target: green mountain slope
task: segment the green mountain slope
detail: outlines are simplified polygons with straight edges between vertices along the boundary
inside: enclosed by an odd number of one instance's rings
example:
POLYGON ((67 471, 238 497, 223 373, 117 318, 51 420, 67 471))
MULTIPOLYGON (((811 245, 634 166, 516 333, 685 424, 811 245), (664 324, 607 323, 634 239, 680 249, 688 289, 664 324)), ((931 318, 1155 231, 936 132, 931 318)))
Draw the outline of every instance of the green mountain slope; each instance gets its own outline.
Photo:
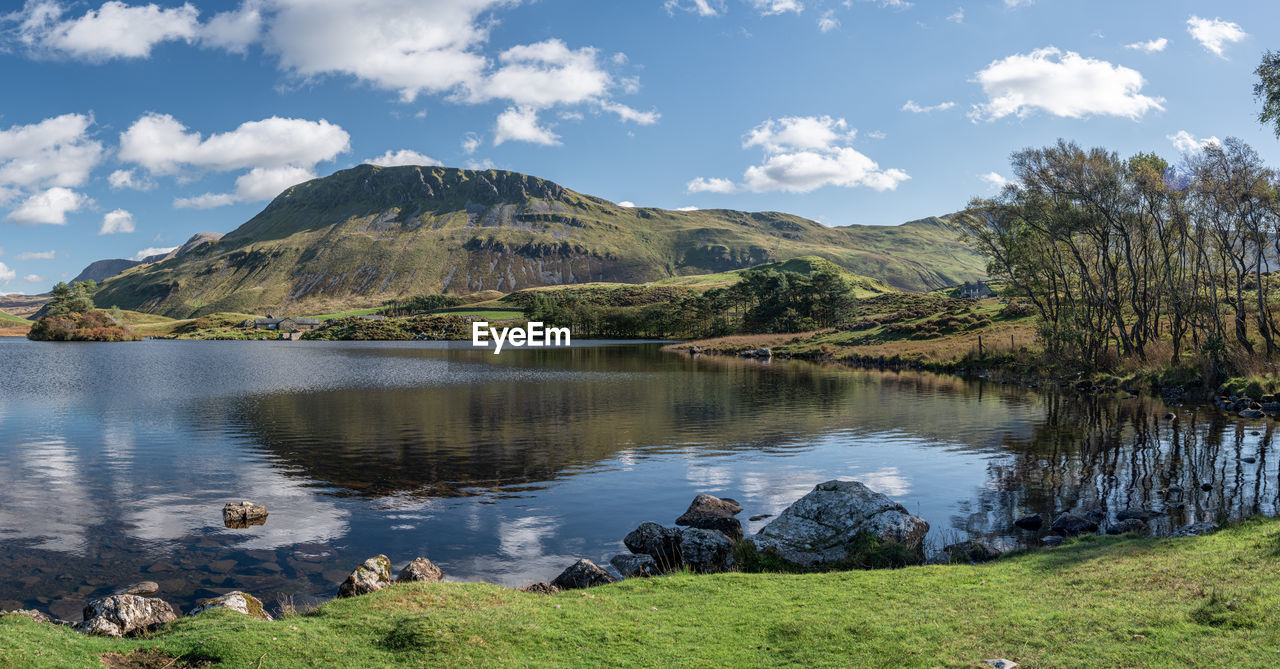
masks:
POLYGON ((801 256, 784 261, 764 264, 753 267, 712 274, 673 277, 653 282, 653 285, 686 286, 701 289, 706 289, 726 287, 737 283, 741 280, 743 273, 749 270, 774 270, 795 272, 807 275, 828 267, 835 268, 849 284, 858 297, 862 297, 899 291, 880 279, 856 274, 823 258, 815 256, 801 256))
POLYGON ((179 317, 216 312, 317 311, 317 306, 440 292, 466 294, 484 290, 511 291, 534 286, 589 282, 643 283, 678 276, 718 273, 803 256, 815 256, 902 289, 923 290, 980 278, 984 261, 960 243, 938 218, 893 227, 859 226, 829 228, 810 220, 776 212, 750 213, 729 210, 673 211, 651 208, 624 208, 538 178, 505 171, 473 171, 436 167, 382 167, 363 165, 289 188, 249 222, 219 240, 179 257, 133 268, 107 281, 96 298, 99 303, 179 317))
POLYGON ((4 311, 0 311, 0 327, 7 327, 16 326, 31 325, 31 321, 8 313, 4 311))

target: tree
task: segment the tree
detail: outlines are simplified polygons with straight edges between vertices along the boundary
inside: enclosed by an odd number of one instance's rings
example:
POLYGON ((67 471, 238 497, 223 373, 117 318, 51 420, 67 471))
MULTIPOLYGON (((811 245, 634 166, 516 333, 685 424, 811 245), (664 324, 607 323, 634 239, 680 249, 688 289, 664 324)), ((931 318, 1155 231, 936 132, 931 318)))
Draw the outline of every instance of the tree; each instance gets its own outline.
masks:
POLYGON ((97 283, 91 280, 83 282, 75 282, 71 284, 60 282, 54 286, 51 292, 52 298, 46 308, 46 315, 59 316, 71 313, 82 313, 90 311, 95 308, 92 295, 97 289, 97 283))
POLYGON ((1259 122, 1264 125, 1271 125, 1277 137, 1280 138, 1280 52, 1268 51, 1263 54, 1261 62, 1255 72, 1259 80, 1254 86, 1253 91, 1256 100, 1262 102, 1263 107, 1258 116, 1259 122))

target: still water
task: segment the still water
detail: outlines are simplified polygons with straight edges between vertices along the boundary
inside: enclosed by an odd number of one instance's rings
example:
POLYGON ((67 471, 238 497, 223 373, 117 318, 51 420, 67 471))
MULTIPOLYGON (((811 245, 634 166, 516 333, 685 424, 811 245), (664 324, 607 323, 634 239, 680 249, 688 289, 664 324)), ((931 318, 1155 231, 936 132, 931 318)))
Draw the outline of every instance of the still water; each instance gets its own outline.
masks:
POLYGON ((744 522, 751 515, 776 514, 822 480, 852 478, 892 497, 931 523, 931 546, 975 535, 1006 548, 1035 542, 1037 537, 1009 527, 1022 514, 1103 509, 1110 517, 1127 508, 1167 509, 1153 524, 1158 532, 1195 521, 1275 513, 1280 498, 1271 424, 1235 421, 1207 408, 1182 407, 1177 423, 1160 420, 1166 409, 1155 402, 1042 391, 919 373, 867 371, 797 362, 759 362, 663 353, 658 344, 591 342, 570 349, 485 351, 443 343, 205 342, 156 341, 128 344, 52 344, 0 338, 0 609, 35 607, 75 621, 87 600, 140 580, 157 581, 164 598, 186 609, 197 600, 239 588, 260 596, 269 606, 327 598, 357 563, 384 552, 397 567, 426 555, 454 579, 519 585, 550 578, 581 556, 605 565, 627 532, 646 519, 671 524, 698 492, 739 499, 746 532, 758 531, 767 521, 744 522), (243 499, 267 505, 267 524, 235 531, 222 526, 222 504, 243 499), (1188 491, 1175 509, 1161 492, 1173 484, 1188 491))

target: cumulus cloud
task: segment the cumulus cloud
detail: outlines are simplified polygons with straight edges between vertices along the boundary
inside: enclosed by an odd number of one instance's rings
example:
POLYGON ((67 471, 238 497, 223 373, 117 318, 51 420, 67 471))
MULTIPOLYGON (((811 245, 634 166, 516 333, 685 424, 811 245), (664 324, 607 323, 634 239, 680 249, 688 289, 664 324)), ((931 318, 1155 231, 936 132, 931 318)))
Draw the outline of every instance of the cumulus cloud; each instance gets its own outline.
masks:
POLYGON ((0 261, 0 282, 8 283, 16 278, 16 272, 4 263, 0 261))
POLYGON ((560 138, 548 128, 539 124, 537 110, 532 107, 512 107, 503 112, 497 119, 494 131, 493 145, 497 146, 509 141, 520 141, 549 146, 561 144, 560 138))
POLYGON ((137 175, 134 169, 120 169, 112 172, 108 177, 108 182, 111 188, 118 190, 129 189, 146 191, 154 188, 155 184, 153 181, 137 175))
POLYGON ((1197 138, 1185 130, 1181 130, 1176 133, 1166 137, 1173 145, 1177 150, 1183 153, 1197 153, 1209 146, 1221 145, 1221 141, 1218 137, 1212 136, 1205 138, 1197 138))
POLYGON ((746 168, 741 184, 718 178, 697 178, 687 184, 688 192, 732 192, 740 188, 755 192, 778 191, 805 193, 825 186, 852 187, 868 187, 878 191, 893 190, 910 176, 897 168, 883 169, 873 160, 849 146, 857 134, 843 118, 823 117, 787 117, 776 120, 770 119, 748 132, 743 141, 743 148, 761 147, 765 154, 763 163, 746 168))
POLYGON ((1097 115, 1115 115, 1137 120, 1151 110, 1162 111, 1164 99, 1140 94, 1145 82, 1140 73, 1135 70, 1096 59, 1082 57, 1078 53, 1047 47, 1025 54, 1017 54, 995 61, 976 74, 975 82, 980 84, 988 99, 987 103, 974 106, 971 116, 976 119, 994 120, 1011 115, 1026 117, 1038 109, 1059 117, 1082 118, 1097 115))
POLYGON ((303 182, 316 178, 314 170, 308 167, 287 165, 276 167, 256 167, 236 179, 234 193, 208 193, 197 196, 174 199, 174 206, 178 208, 207 209, 239 203, 270 200, 289 188, 303 182))
POLYGON ((91 138, 89 132, 94 120, 90 116, 72 113, 50 118, 30 125, 15 125, 6 130, 0 130, 0 187, 8 186, 22 188, 45 186, 77 187, 86 182, 93 168, 97 166, 103 156, 103 145, 91 138))
POLYGON ((23 277, 23 281, 29 283, 42 283, 45 279, 39 275, 32 273, 33 274, 28 274, 23 277))
POLYGON ((260 40, 264 21, 262 0, 246 0, 238 9, 216 14, 201 29, 199 39, 201 44, 235 53, 246 53, 250 45, 260 40))
POLYGON ((685 212, 699 211, 701 208, 694 206, 683 206, 685 207, 680 207, 676 209, 676 211, 685 212))
POLYGON ((177 248, 176 246, 173 247, 151 247, 140 250, 130 259, 136 261, 141 261, 150 256, 162 255, 166 255, 177 248))
POLYGON ((463 152, 469 155, 474 154, 478 149, 482 142, 481 138, 477 133, 469 132, 464 137, 462 143, 463 152))
POLYGON ((1012 182, 1009 179, 996 172, 993 171, 985 174, 979 175, 979 178, 988 184, 992 188, 998 190, 1012 182))
POLYGON ((90 203, 90 199, 84 195, 65 187, 52 187, 36 193, 27 198, 15 209, 7 215, 7 219, 20 224, 43 224, 66 225, 66 214, 79 210, 90 203))
POLYGON ((572 105, 599 99, 606 94, 613 82, 612 77, 598 66, 598 50, 589 47, 573 50, 557 38, 537 43, 512 47, 499 56, 501 67, 477 83, 471 83, 469 99, 475 103, 497 99, 510 100, 518 105, 540 109, 560 104, 572 105))
POLYGON ((122 209, 117 209, 105 214, 98 234, 102 235, 122 233, 131 233, 135 231, 135 222, 132 214, 126 210, 122 209))
POLYGON ((174 8, 162 8, 154 4, 134 6, 114 0, 103 3, 99 9, 89 9, 84 15, 74 18, 63 18, 67 9, 57 0, 29 0, 13 20, 18 20, 17 41, 36 54, 73 57, 99 62, 114 59, 132 59, 149 57, 154 46, 162 42, 180 40, 191 42, 198 36, 198 10, 189 3, 174 8))
POLYGON ((55 258, 56 254, 54 250, 52 250, 45 252, 24 252, 16 256, 16 260, 22 261, 31 260, 50 260, 55 258))
POLYGON ((955 107, 955 102, 947 101, 931 106, 922 106, 911 100, 909 100, 903 105, 902 110, 914 113, 928 113, 936 111, 944 111, 955 107))
POLYGON ((1236 23, 1222 20, 1218 18, 1207 19, 1193 15, 1187 22, 1187 32, 1208 51, 1224 59, 1224 45, 1228 43, 1236 43, 1244 40, 1249 35, 1236 23))
POLYGON ((398 166, 434 166, 441 165, 441 162, 424 154, 408 149, 403 149, 396 151, 389 150, 377 157, 365 159, 363 163, 387 167, 398 166))
POLYGON ((619 207, 628 208, 633 208, 637 205, 630 201, 622 201, 617 203, 619 207))
POLYGON ((1156 39, 1141 41, 1125 45, 1126 49, 1142 51, 1148 53, 1162 52, 1166 49, 1169 43, 1169 39, 1161 37, 1156 39))

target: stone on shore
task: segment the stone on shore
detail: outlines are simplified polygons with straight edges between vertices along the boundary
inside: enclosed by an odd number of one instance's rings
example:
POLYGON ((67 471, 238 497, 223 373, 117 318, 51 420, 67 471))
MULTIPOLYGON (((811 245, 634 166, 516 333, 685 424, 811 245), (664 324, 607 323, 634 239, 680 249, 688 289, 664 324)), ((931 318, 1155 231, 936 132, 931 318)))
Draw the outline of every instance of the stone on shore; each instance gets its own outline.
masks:
POLYGON ((397 578, 397 582, 401 583, 414 582, 440 582, 445 575, 441 569, 425 557, 419 557, 408 564, 400 573, 397 578))
POLYGON ((235 591, 202 602, 188 612, 187 616, 195 616, 214 609, 223 608, 260 620, 271 621, 272 617, 265 611, 262 602, 252 595, 239 591, 235 591))
POLYGON ((157 598, 147 598, 136 595, 114 595, 90 602, 83 610, 84 621, 76 625, 76 629, 86 634, 120 637, 130 636, 152 631, 163 625, 178 620, 178 614, 171 605, 157 598))
POLYGON ((121 595, 138 595, 145 596, 158 594, 160 590, 159 586, 156 582, 150 581, 145 581, 136 583, 117 590, 114 594, 121 595))
POLYGON ((1119 535, 1131 533, 1142 533, 1146 531, 1146 523, 1141 519, 1133 517, 1120 520, 1116 523, 1109 526, 1105 532, 1109 535, 1119 535))
POLYGON ((1204 521, 1191 524, 1178 529, 1173 533, 1172 537, 1186 537, 1201 536, 1213 533, 1218 530, 1218 525, 1211 521, 1204 521))
POLYGON ((367 560, 353 571, 341 585, 338 592, 338 597, 349 597, 367 594, 392 585, 391 566, 389 558, 384 555, 378 555, 367 560))
POLYGON ((50 616, 37 610, 31 609, 19 609, 21 610, 4 611, 0 611, 0 617, 11 615, 20 615, 25 616, 38 623, 52 623, 59 622, 50 616))
POLYGON ((610 559, 610 563, 619 574, 624 578, 648 577, 661 573, 656 561, 650 555, 640 554, 619 554, 610 559))
POLYGON ((682 562, 680 551, 680 542, 683 531, 678 528, 668 528, 647 520, 624 538, 624 545, 634 554, 648 555, 654 559, 659 569, 665 572, 678 569, 682 562))
POLYGON ((552 581, 550 585, 561 590, 578 589, 588 588, 616 582, 615 578, 606 571, 588 559, 580 559, 564 571, 552 581))
POLYGON ((520 591, 524 592, 540 594, 556 594, 560 589, 544 582, 535 582, 519 588, 520 591))
POLYGON ((688 508, 675 522, 678 525, 719 531, 732 541, 740 541, 743 537, 742 524, 734 516, 742 511, 742 507, 732 498, 719 498, 705 494, 699 494, 693 501, 688 508))
POLYGON ((241 529, 251 526, 265 524, 268 514, 264 506, 245 501, 238 503, 227 503, 223 508, 224 524, 227 528, 241 529))
POLYGON ((1052 532, 1061 536, 1075 536, 1081 534, 1096 532, 1098 528, 1098 523, 1093 520, 1070 513, 1063 513, 1057 517, 1051 527, 1052 532))
POLYGON ((680 549, 685 566, 698 573, 717 573, 730 570, 735 566, 734 545, 724 534, 716 530, 697 528, 691 528, 684 531, 681 540, 680 549))
POLYGON ((1043 517, 1039 514, 1031 514, 1017 519, 1014 523, 1015 526, 1025 530, 1033 531, 1037 531, 1043 527, 1044 522, 1043 517))
POLYGON ((952 563, 983 563, 997 559, 1003 552, 974 539, 945 546, 943 550, 952 563))
POLYGON ((866 533, 882 541, 902 544, 913 554, 922 557, 922 542, 928 530, 928 524, 885 495, 872 491, 860 482, 833 480, 815 486, 814 490, 793 504, 767 525, 753 539, 761 550, 774 550, 781 559, 800 566, 813 567, 835 563, 856 556, 851 552, 860 534, 866 533))

